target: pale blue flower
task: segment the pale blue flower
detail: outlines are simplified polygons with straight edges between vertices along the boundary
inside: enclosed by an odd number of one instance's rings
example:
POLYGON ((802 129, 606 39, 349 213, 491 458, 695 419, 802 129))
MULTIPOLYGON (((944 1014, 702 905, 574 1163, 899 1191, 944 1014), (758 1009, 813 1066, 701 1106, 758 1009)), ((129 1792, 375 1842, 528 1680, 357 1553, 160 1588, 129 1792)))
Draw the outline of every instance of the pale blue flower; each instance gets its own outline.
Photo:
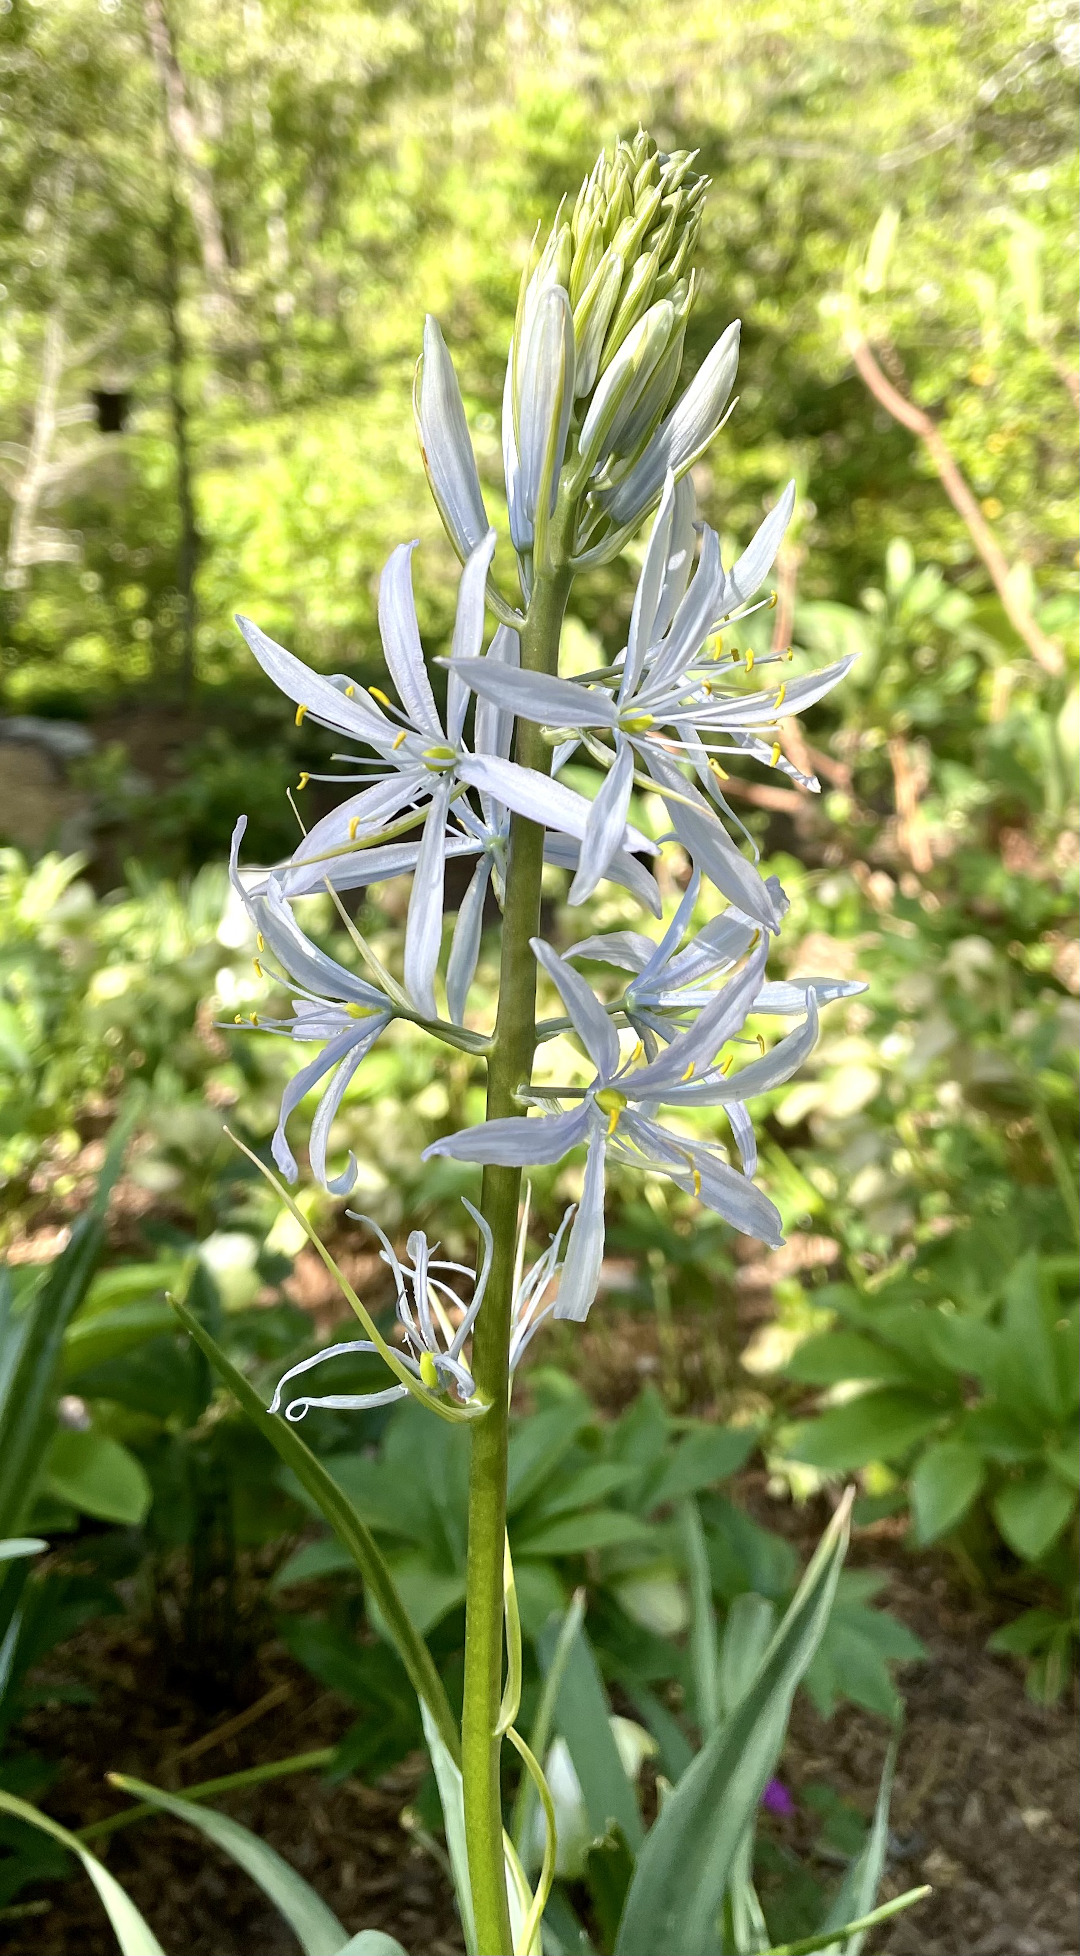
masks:
MULTIPOLYGON (((548 1087, 519 1094, 547 1110, 538 1117, 514 1116, 494 1120, 436 1141, 424 1154, 480 1163, 520 1166, 553 1164, 582 1142, 587 1148, 583 1191, 570 1236, 554 1315, 583 1320, 595 1296, 604 1248, 604 1188, 606 1159, 665 1174, 680 1187, 695 1194, 739 1230, 774 1245, 782 1240, 779 1213, 745 1175, 733 1170, 715 1144, 672 1133, 657 1120, 658 1109, 722 1101, 729 1109, 789 1077, 817 1038, 817 1002, 809 994, 805 1026, 729 1080, 715 1061, 719 1048, 739 1033, 761 985, 768 942, 760 932, 743 971, 710 998, 689 1028, 677 1034, 658 1057, 640 1066, 638 1052, 622 1062, 618 1033, 609 1013, 574 968, 540 940, 533 940, 534 953, 557 986, 573 1026, 597 1071, 588 1089, 548 1087), (578 1103, 563 1111, 559 1104, 567 1100, 578 1103)), ((740 1144, 745 1138, 739 1113, 733 1125, 740 1144)))

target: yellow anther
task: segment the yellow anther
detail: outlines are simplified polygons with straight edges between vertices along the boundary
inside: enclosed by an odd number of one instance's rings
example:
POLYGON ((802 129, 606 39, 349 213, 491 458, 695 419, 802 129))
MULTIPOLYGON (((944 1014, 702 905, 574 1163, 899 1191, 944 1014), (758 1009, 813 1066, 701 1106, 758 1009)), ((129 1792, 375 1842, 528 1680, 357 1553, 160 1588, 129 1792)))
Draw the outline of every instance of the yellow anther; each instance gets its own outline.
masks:
POLYGON ((257 947, 260 953, 265 950, 265 940, 263 935, 260 931, 257 935, 257 947))
POLYGON ((737 648, 731 648, 730 657, 733 664, 737 664, 740 663, 741 655, 737 648))
POLYGON ((778 593, 774 590, 770 592, 768 603, 768 609, 774 609, 778 602, 778 593))
POLYGON ((388 708, 391 706, 391 702, 385 693, 379 688, 373 686, 369 688, 370 695, 376 699, 379 703, 388 708))
POLYGON ((608 1137, 614 1134, 616 1128, 620 1117, 621 1109, 616 1108, 611 1111, 608 1121, 607 1132, 608 1137))
POLYGON ((733 1063, 733 1056, 729 1055, 721 1064, 719 1069, 722 1076, 726 1077, 730 1073, 733 1063))
POLYGON ((425 1351, 420 1355, 419 1366, 421 1381, 430 1390, 437 1390, 439 1385, 439 1377, 434 1358, 430 1352, 425 1351))
POLYGON ((777 692, 776 701, 776 707, 778 711, 782 707, 786 694, 786 682, 782 682, 777 692))
POLYGON ((242 1015, 236 1014, 234 1017, 234 1024, 239 1026, 244 1022, 242 1015))
POLYGON ((641 1060, 645 1058, 645 1049, 643 1041, 639 1037, 633 1049, 630 1060, 631 1065, 637 1065, 641 1060))
POLYGON ((308 772, 302 772, 297 783, 297 792, 301 791, 306 788, 310 780, 310 776, 308 772))
POLYGON ((745 660, 747 673, 752 672, 755 658, 754 650, 751 648, 746 651, 745 660))
POLYGON ((301 704, 297 706, 295 714, 295 726, 300 727, 310 708, 305 704, 301 704))
POLYGON ((762 1035, 759 1033, 755 1035, 761 1058, 765 1056, 766 1048, 766 1043, 762 1035))
POLYGON ((395 738, 392 743, 392 748, 396 751, 403 743, 407 736, 407 730, 403 729, 395 738))
POLYGON ((730 779, 729 775, 715 758, 710 760, 710 767, 720 781, 726 781, 730 779))
POLYGON ((264 974, 258 958, 252 960, 254 971, 260 979, 264 977, 264 974))
POLYGON ((775 767, 780 759, 782 750, 780 742, 776 741, 772 747, 770 761, 771 766, 775 767))
POLYGON ((348 829, 348 837, 350 842, 355 841, 360 824, 360 818, 356 816, 350 818, 348 829))
POLYGON ((694 1196, 700 1198, 701 1190, 701 1176, 699 1171, 695 1168, 692 1174, 694 1196))
POLYGON ((786 662, 791 662, 793 658, 793 648, 789 647, 782 655, 786 662))
POLYGON ((695 1070, 695 1062, 691 1060, 684 1071, 680 1078, 682 1082, 688 1081, 692 1076, 695 1070))
POLYGON ((253 1012, 250 1016, 250 1022, 253 1027, 257 1028, 259 1024, 259 1019, 257 1014, 253 1012))
POLYGON ((348 684, 345 689, 345 697, 352 699, 355 695, 355 686, 352 684, 348 684))

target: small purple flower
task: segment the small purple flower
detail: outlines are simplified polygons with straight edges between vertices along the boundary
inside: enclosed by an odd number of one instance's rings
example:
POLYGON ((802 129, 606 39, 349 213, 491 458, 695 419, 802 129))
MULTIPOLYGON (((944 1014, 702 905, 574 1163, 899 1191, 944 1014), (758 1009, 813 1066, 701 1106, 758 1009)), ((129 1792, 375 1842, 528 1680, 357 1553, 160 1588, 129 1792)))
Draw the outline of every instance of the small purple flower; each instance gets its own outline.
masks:
POLYGON ((792 1818, 796 1811, 796 1804, 791 1793, 780 1779, 773 1777, 767 1783, 761 1796, 760 1805, 768 1811, 783 1818, 792 1818))

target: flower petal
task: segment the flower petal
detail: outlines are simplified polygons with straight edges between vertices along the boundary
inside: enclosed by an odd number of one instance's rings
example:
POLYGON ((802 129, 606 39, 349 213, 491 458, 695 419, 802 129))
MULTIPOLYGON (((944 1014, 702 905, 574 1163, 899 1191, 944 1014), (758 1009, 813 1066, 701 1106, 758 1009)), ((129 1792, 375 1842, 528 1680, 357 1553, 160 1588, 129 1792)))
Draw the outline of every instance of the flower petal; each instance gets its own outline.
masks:
POLYGON ((582 976, 542 940, 533 937, 530 941, 534 955, 557 987, 573 1025, 602 1081, 609 1080, 618 1069, 620 1054, 618 1033, 611 1019, 582 976))
POLYGON ((673 828, 694 862, 713 883, 734 904, 767 930, 778 931, 782 914, 777 898, 752 864, 735 848, 722 824, 666 755, 649 745, 645 753, 646 765, 663 794, 666 787, 671 792, 666 802, 673 828))
POLYGON ((606 1140, 602 1129, 596 1126, 590 1138, 581 1197, 569 1237, 554 1310, 556 1319, 584 1322, 597 1292, 605 1242, 605 1224, 604 1209, 606 1140))
POLYGON ((438 1140, 424 1151, 422 1160, 438 1156, 490 1165, 553 1165, 586 1136, 592 1118, 589 1102, 567 1112, 537 1117, 513 1116, 487 1122, 438 1140))
MULTIPOLYGON (((474 720, 474 743, 477 753, 490 755, 503 759, 508 759, 513 736, 514 706, 500 706, 487 691, 473 687, 478 697, 474 720)), ((485 659, 503 668, 517 669, 520 658, 520 644, 517 631, 501 625, 493 636, 485 659)))
POLYGON ((723 610, 727 612, 754 596, 770 571, 789 523, 794 506, 796 487, 792 479, 775 506, 764 519, 747 548, 740 556, 725 580, 722 601, 723 610))
POLYGON ((278 688, 319 722, 378 748, 391 748, 397 731, 361 686, 355 686, 353 697, 349 697, 328 677, 316 673, 266 635, 258 626, 242 615, 237 615, 235 621, 256 660, 278 688))
POLYGON ((609 693, 598 688, 588 688, 570 680, 492 662, 487 658, 454 659, 450 669, 461 681, 504 711, 544 725, 565 728, 594 727, 613 727, 617 721, 617 710, 609 693))
POLYGON ((760 987, 769 946, 766 934, 761 932, 758 945, 742 971, 726 983, 701 1010, 690 1029, 678 1035, 656 1060, 629 1075, 625 1086, 636 1100, 667 1100, 675 1097, 681 1105, 690 1089, 682 1082, 689 1066, 709 1066, 720 1047, 741 1030, 760 987))
POLYGON ((695 1088, 692 1083, 679 1091, 677 1098, 680 1105, 700 1105, 725 1104, 735 1098, 745 1100, 784 1084, 802 1065, 816 1044, 819 1034, 819 1018, 816 998, 810 991, 807 995, 807 1015, 802 1025, 784 1037, 766 1054, 727 1078, 695 1088))
POLYGON ((790 981, 771 981, 762 986, 752 1009, 756 1013, 784 1016, 801 1016, 807 1011, 807 994, 812 992, 819 1007, 835 1001, 859 995, 869 989, 865 982, 836 979, 825 977, 801 977, 790 981))
POLYGON ((646 653, 654 639, 654 627, 667 572, 675 507, 676 487, 674 476, 669 471, 665 479, 664 490, 651 528, 641 572, 636 587, 623 670, 618 696, 620 704, 636 690, 646 653))
MULTIPOLYGON (((487 793, 513 811, 533 821, 582 841, 586 834, 591 802, 560 782, 513 762, 487 756, 464 756, 458 768, 459 778, 487 793)), ((623 837, 624 846, 640 853, 658 854, 658 845, 629 825, 623 837)))
POLYGON ((410 894, 403 957, 403 976, 406 989, 420 1012, 431 1020, 438 1016, 434 985, 442 940, 445 868, 445 825, 452 784, 448 778, 441 781, 432 800, 424 830, 410 894))
POLYGON ((287 1084, 283 1093, 277 1126, 270 1146, 276 1165, 289 1182, 295 1182, 298 1174, 297 1163, 287 1142, 285 1127, 289 1116, 321 1078, 349 1054, 358 1037, 357 1028, 349 1027, 328 1043, 316 1058, 298 1071, 287 1084))
POLYGON ((459 583, 447 697, 447 741, 454 748, 459 744, 468 700, 467 689, 455 672, 454 660, 476 657, 481 648, 484 628, 486 584, 496 541, 496 531, 488 529, 470 556, 462 571, 459 583))
POLYGON ((581 850, 579 867, 568 895, 568 903, 574 907, 587 900, 601 879, 607 875, 608 864, 617 852, 624 836, 634 778, 634 753, 629 741, 621 739, 615 763, 606 775, 594 800, 581 850))
POLYGON ((388 1003, 383 992, 352 973, 316 946, 302 931, 272 876, 268 880, 264 895, 252 899, 252 914, 268 948, 296 984, 318 995, 349 1002, 368 1008, 385 1009, 388 1003))
POLYGON ((386 660, 405 711, 414 728, 438 744, 445 740, 427 675, 419 633, 412 588, 411 555, 416 543, 399 545, 390 555, 380 577, 378 600, 378 623, 386 660))
MULTIPOLYGON (((657 881, 636 857, 621 849, 612 859, 605 872, 606 879, 627 889, 639 903, 658 918, 662 912, 662 903, 657 881)), ((576 871, 580 857, 580 844, 573 839, 548 831, 545 838, 544 861, 559 867, 576 871)))
POLYGON ((639 974, 645 970, 656 949, 653 941, 641 933, 626 930, 595 935, 582 939, 573 945, 563 954, 565 959, 579 957, 605 963, 639 974))
MULTIPOLYGON (((327 861, 306 864, 301 860, 274 872, 283 896, 290 899, 322 892, 327 882, 337 891, 363 887, 413 872, 422 842, 418 838, 402 843, 353 851, 327 861)), ((445 854, 448 859, 474 856, 483 845, 472 836, 448 835, 445 840, 445 854)))
POLYGON ((429 314, 426 319, 416 402, 417 431, 432 494, 450 538, 463 559, 480 544, 489 528, 477 469, 456 374, 438 322, 429 314))
POLYGON ((490 882, 491 860, 486 853, 477 864, 458 912, 447 967, 446 987, 449 1016, 453 1023, 463 1026, 469 990, 473 981, 481 943, 484 907, 490 882))

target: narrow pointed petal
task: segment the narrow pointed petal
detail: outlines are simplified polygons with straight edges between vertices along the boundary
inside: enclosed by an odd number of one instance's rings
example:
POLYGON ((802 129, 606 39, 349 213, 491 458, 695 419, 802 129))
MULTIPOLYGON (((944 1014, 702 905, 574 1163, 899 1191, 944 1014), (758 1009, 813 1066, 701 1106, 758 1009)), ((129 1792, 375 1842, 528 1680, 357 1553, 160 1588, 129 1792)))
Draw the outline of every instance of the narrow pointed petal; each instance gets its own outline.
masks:
POLYGON ((619 527, 644 513, 660 491, 669 468, 679 477, 711 441, 730 395, 737 371, 740 324, 734 321, 714 347, 689 386, 643 452, 642 456, 619 485, 602 498, 612 523, 619 527))
POLYGON ((447 741, 454 748, 459 744, 468 700, 468 689, 456 674, 453 661, 477 658, 483 641, 486 584, 496 541, 496 531, 488 529, 468 559, 460 577, 447 694, 447 741))
POLYGON ((582 1194, 570 1233, 554 1311, 555 1318, 576 1322, 585 1321, 597 1291, 605 1243, 605 1222, 604 1215, 606 1143, 603 1131, 596 1125, 591 1136, 586 1162, 582 1194))
POLYGON ((579 905, 590 897, 600 880, 607 875, 608 865, 618 850, 624 835, 633 785, 634 755, 629 742, 623 739, 615 763, 606 776, 592 804, 592 812, 581 847, 579 868, 569 891, 568 901, 571 906, 579 905))
POLYGON ((447 968, 446 986, 449 1015, 452 1023, 464 1025, 468 994, 474 977, 480 949, 485 901, 490 883, 491 859, 486 854, 476 866, 458 913, 447 968))
POLYGON ((663 794, 665 786, 672 792, 666 803, 673 828, 694 862, 725 896, 767 930, 778 931, 782 914, 775 895, 752 864, 733 845, 722 824, 697 796, 700 805, 687 806, 687 799, 693 801, 694 792, 667 757, 650 748, 646 756, 648 768, 663 794))
POLYGON ((424 829, 409 901, 403 957, 403 972, 405 987, 418 1009, 426 1018, 438 1017, 434 986, 442 939, 445 867, 445 825, 452 783, 447 779, 441 783, 433 800, 424 829))
POLYGON ((747 1100, 785 1083, 803 1064, 817 1042, 819 1034, 819 1019, 817 1001, 812 993, 807 994, 807 1017, 802 1024, 782 1039, 766 1054, 727 1078, 695 1088, 692 1082, 671 1098, 681 1106, 726 1104, 733 1099, 747 1100))
MULTIPOLYGON (((607 880, 627 889, 639 903, 658 918, 662 913, 662 902, 657 881, 636 857, 621 849, 612 859, 605 872, 607 880)), ((573 839, 548 831, 545 838, 544 861, 559 867, 576 872, 580 857, 580 844, 573 839)))
POLYGON ((676 494, 675 480, 669 470, 647 544, 645 556, 635 593, 623 670, 618 696, 620 704, 635 693, 646 653, 654 639, 654 627, 667 572, 676 494))
POLYGON ((610 1079, 619 1066, 619 1037, 611 1019, 582 976, 541 939, 533 938, 530 943, 535 956, 557 987, 573 1025, 602 1081, 610 1079))
POLYGON ((617 710, 609 694, 598 688, 589 688, 567 679, 526 671, 497 662, 492 663, 489 658, 454 659, 451 669, 465 684, 503 710, 543 725, 570 728, 615 726, 617 719, 617 710))
POLYGON ((750 1179, 732 1168, 699 1144, 693 1144, 692 1149, 694 1164, 700 1177, 700 1200, 740 1232, 757 1239, 775 1249, 784 1242, 782 1220, 776 1207, 750 1179))
POLYGON ((676 949, 690 923, 700 890, 701 873, 693 869, 688 884, 659 943, 651 946, 649 956, 641 970, 641 977, 647 982, 653 981, 662 971, 666 974, 676 949))
MULTIPOLYGON (((274 873, 283 896, 291 900, 304 895, 322 893, 328 881, 332 888, 339 891, 361 888, 413 872, 421 845, 419 838, 412 841, 351 852, 326 861, 284 867, 274 873)), ((482 846, 480 841, 470 836, 448 835, 445 842, 446 859, 457 859, 477 854, 482 846)))
MULTIPOLYGON (((695 704, 692 717, 698 727, 724 728, 775 722, 777 718, 776 693, 772 688, 759 694, 712 701, 700 708, 695 704)), ((784 715, 799 713, 817 702, 842 680, 855 661, 855 654, 830 666, 791 681, 786 688, 781 710, 784 715)))
POLYGON ((419 633, 412 587, 411 558, 415 543, 399 545, 391 554, 380 577, 378 601, 378 622, 386 660, 405 712, 417 731, 439 743, 445 740, 427 675, 419 633))
POLYGON ((652 639, 655 644, 667 632, 686 592, 694 566, 696 546, 696 496, 691 473, 680 476, 676 484, 675 504, 668 550, 668 562, 653 627, 652 639))
POLYGON ((349 1152, 345 1168, 338 1177, 330 1177, 327 1172, 326 1155, 332 1124, 338 1113, 343 1096, 358 1067, 387 1023, 385 1016, 381 1022, 374 1022, 340 1063, 321 1100, 311 1125, 309 1140, 309 1156, 312 1172, 321 1185, 334 1195, 347 1195, 356 1182, 357 1166, 355 1156, 349 1152))
MULTIPOLYGON (((492 796, 506 807, 528 819, 583 841, 592 803, 560 782, 513 762, 476 754, 463 757, 458 770, 461 779, 492 796)), ((623 846, 638 853, 657 854, 657 845, 628 824, 623 839, 623 846)))
POLYGON ((642 706, 647 705, 652 697, 678 681, 697 655, 709 634, 716 616, 724 579, 718 537, 707 525, 704 530, 700 558, 694 575, 675 615, 662 647, 648 663, 645 681, 639 690, 642 706))
POLYGON ((327 1044, 316 1058, 298 1071, 286 1085, 282 1098, 277 1126, 270 1146, 275 1164, 290 1183, 296 1181, 298 1174, 297 1164, 286 1138, 286 1123, 291 1114, 316 1084, 348 1055, 355 1043, 357 1035, 355 1029, 348 1028, 327 1044))
POLYGON ((729 611, 753 597, 770 572, 792 514, 796 491, 793 479, 771 512, 766 516, 746 550, 741 554, 725 581, 722 599, 723 611, 729 611))
POLYGON ((235 621, 253 655, 275 685, 315 720, 378 748, 391 748, 397 730, 361 687, 357 686, 351 699, 328 677, 316 673, 266 635, 258 626, 242 615, 237 615, 235 621))
POLYGON ((306 863, 327 860, 332 852, 368 835, 377 834, 429 789, 434 778, 420 767, 396 772, 387 779, 362 788, 314 825, 298 845, 288 865, 289 869, 299 869, 306 863))
POLYGON ((663 974, 665 987, 675 988, 698 983, 713 973, 731 965, 747 951, 757 928, 753 920, 733 907, 720 917, 710 920, 687 948, 671 960, 663 974))
POLYGON ((432 493, 445 527, 459 555, 464 559, 481 543, 489 526, 457 377, 438 322, 429 314, 425 323, 422 359, 416 403, 416 421, 421 450, 432 493))
MULTIPOLYGON (((473 688, 478 698, 474 721, 475 734, 474 743, 477 753, 508 759, 513 738, 514 708, 501 706, 480 688, 473 688)), ((485 659, 507 669, 517 669, 520 659, 520 642, 517 632, 507 626, 499 626, 489 646, 485 659)))
POLYGON ((443 1138, 430 1145, 423 1153, 424 1160, 437 1156, 491 1165, 553 1165, 586 1136, 592 1119, 590 1105, 586 1102, 569 1112, 538 1117, 514 1116, 490 1121, 443 1138))
POLYGON ((738 1149, 744 1175, 752 1178, 756 1172, 758 1161, 757 1142, 753 1122, 743 1102, 734 1100, 726 1103, 726 1111, 732 1134, 738 1149))
POLYGON ((868 987, 864 981, 847 981, 825 977, 802 977, 791 981, 771 981, 762 986, 752 1009, 756 1013, 784 1016, 802 1016, 806 1011, 807 993, 813 993, 819 1007, 835 1001, 853 997, 866 991, 868 987))
POLYGON ((515 550, 520 554, 532 549, 534 534, 532 520, 527 516, 524 506, 522 478, 513 412, 513 379, 516 358, 515 342, 511 340, 504 381, 501 428, 505 486, 506 490, 510 531, 515 550))
POLYGON ((280 1409, 283 1388, 292 1380, 326 1361, 336 1357, 360 1353, 375 1354, 378 1348, 368 1339, 337 1343, 290 1367, 279 1379, 268 1410, 272 1414, 277 1413, 280 1409))
POLYGON ((605 963, 638 974, 646 969, 656 947, 644 934, 627 930, 600 934, 584 938, 570 947, 563 955, 565 959, 582 958, 605 963))
POLYGON ((296 984, 323 997, 346 1001, 368 1009, 380 1010, 386 1007, 385 995, 369 983, 356 976, 316 946, 303 932, 271 876, 264 895, 253 900, 255 920, 267 947, 296 984))
POLYGON ((681 1082, 691 1064, 699 1070, 710 1065, 722 1045, 740 1031, 760 989, 768 948, 768 939, 762 932, 758 945, 741 973, 727 982, 701 1011, 691 1028, 676 1037, 658 1059, 628 1077, 635 1099, 667 1099, 677 1088, 680 1102, 688 1090, 681 1082))

